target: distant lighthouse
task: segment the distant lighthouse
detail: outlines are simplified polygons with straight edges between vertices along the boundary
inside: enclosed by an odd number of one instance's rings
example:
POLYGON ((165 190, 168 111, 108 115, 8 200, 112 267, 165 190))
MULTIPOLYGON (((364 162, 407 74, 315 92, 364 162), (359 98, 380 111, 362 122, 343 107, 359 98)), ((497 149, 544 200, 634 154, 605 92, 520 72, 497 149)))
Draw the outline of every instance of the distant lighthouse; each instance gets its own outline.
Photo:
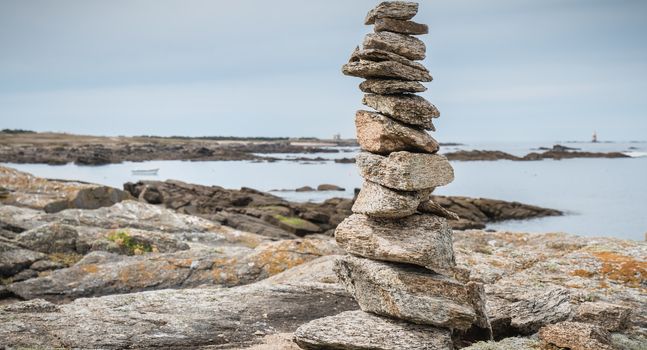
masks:
POLYGON ((596 134, 595 130, 592 136, 592 141, 590 142, 594 143, 597 143, 598 141, 597 136, 597 132, 596 134))

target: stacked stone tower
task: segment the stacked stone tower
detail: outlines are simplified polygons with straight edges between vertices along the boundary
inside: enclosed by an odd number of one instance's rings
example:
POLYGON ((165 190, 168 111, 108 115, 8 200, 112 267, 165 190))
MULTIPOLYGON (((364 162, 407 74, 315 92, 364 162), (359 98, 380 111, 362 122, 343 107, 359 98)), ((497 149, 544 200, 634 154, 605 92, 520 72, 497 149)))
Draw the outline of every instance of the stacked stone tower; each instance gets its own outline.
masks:
POLYGON ((453 249, 452 231, 446 220, 456 217, 429 199, 434 188, 449 184, 454 178, 453 170, 446 157, 436 154, 440 146, 425 130, 435 130, 432 120, 440 116, 436 107, 423 98, 414 94, 427 90, 420 82, 430 82, 432 78, 427 69, 417 61, 425 58, 425 44, 413 35, 427 34, 428 26, 410 21, 418 12, 418 3, 395 1, 382 3, 368 13, 365 24, 374 24, 375 32, 367 35, 361 48, 356 49, 343 69, 344 74, 367 79, 359 85, 365 94, 362 103, 377 112, 361 110, 356 113, 357 138, 362 150, 356 161, 364 183, 353 207, 353 214, 338 226, 335 233, 336 240, 349 254, 336 261, 335 270, 341 282, 357 301, 362 311, 348 312, 315 321, 301 327, 294 336, 299 346, 309 349, 453 349, 456 341, 468 334, 489 335, 490 328, 485 311, 483 284, 470 281, 468 271, 456 267, 453 249))

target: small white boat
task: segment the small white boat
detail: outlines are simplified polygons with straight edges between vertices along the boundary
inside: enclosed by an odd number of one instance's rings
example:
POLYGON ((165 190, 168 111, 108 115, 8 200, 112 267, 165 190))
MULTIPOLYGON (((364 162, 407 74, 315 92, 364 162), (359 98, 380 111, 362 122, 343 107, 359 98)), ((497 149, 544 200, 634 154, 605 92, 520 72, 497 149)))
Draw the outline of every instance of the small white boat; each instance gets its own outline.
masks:
POLYGON ((131 171, 132 175, 157 175, 159 168, 157 168, 155 169, 137 170, 133 170, 131 171))

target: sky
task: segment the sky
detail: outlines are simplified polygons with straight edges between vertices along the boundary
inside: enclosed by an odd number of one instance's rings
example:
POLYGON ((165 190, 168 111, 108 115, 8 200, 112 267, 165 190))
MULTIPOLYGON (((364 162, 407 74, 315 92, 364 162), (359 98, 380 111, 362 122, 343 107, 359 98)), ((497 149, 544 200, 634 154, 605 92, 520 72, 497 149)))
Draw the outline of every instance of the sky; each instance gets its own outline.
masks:
MULTIPOLYGON (((372 28, 362 23, 367 11, 379 2, 368 0, 337 0, 315 1, 291 0, 255 1, 189 0, 0 0, 0 127, 100 135, 277 136, 354 137, 354 113, 361 105, 360 79, 341 75, 341 67, 372 28)), ((509 141, 588 140, 596 130, 601 140, 647 140, 647 0, 424 0, 415 21, 430 25, 430 34, 419 37, 427 44, 428 56, 424 63, 435 77, 423 95, 441 110, 434 135, 439 141, 509 141)))

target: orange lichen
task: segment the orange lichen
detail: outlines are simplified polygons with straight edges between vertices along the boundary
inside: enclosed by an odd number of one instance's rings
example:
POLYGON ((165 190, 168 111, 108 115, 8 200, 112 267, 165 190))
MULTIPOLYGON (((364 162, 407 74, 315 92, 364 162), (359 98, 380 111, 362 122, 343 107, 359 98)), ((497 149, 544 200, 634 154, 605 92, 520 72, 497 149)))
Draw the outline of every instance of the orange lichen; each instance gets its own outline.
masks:
POLYGON ((600 274, 608 279, 624 283, 629 286, 634 287, 640 287, 647 277, 647 262, 637 260, 631 257, 611 252, 594 252, 593 255, 603 263, 600 269, 600 274))
POLYGON ((596 274, 593 272, 581 269, 578 269, 571 272, 572 275, 585 278, 590 278, 594 276, 596 274))
POLYGON ((97 273, 99 269, 97 265, 93 264, 89 264, 87 265, 82 265, 81 268, 84 272, 89 273, 97 273))

